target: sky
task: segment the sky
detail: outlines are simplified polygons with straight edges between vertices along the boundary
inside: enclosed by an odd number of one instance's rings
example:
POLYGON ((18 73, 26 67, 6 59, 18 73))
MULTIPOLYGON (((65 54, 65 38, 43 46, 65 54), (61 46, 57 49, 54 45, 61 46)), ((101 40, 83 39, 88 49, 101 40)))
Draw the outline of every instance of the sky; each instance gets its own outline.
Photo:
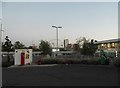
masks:
MULTIPOLYGON (((37 46, 40 41, 41 40, 45 40, 55 42, 56 36, 56 29, 51 27, 54 25, 58 26, 62 26, 62 27, 59 31, 59 38, 62 42, 64 38, 65 39, 69 39, 70 43, 74 43, 75 42, 77 38, 82 37, 90 38, 91 39, 95 39, 99 41, 102 40, 118 38, 118 3, 116 2, 4 2, 3 1, 2 6, 3 30, 4 30, 3 34, 3 38, 7 35, 13 43, 16 41, 20 41, 26 45, 27 46, 28 46, 34 43, 35 43, 37 46)), ((5 41, 4 38, 3 41, 5 41)))

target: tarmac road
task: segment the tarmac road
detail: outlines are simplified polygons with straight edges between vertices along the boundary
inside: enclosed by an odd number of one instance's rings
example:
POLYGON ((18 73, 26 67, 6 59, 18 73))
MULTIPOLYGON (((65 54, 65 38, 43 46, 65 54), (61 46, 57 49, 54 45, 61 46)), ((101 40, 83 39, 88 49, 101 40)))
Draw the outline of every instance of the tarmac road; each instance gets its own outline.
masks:
POLYGON ((3 68, 2 70, 3 80, 2 78, 3 84, 3 86, 118 86, 119 79, 118 81, 119 75, 118 68, 109 66, 105 66, 87 65, 74 64, 66 65, 64 63, 64 65, 42 66, 30 66, 19 67, 3 68))

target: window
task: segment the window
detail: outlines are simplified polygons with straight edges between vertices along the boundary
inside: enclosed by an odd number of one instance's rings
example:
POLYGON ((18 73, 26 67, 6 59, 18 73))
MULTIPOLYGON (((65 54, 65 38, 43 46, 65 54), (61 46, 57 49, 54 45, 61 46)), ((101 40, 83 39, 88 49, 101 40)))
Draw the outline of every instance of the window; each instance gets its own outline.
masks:
POLYGON ((108 48, 111 48, 111 44, 109 43, 107 44, 108 48))
POLYGON ((112 43, 112 48, 115 48, 115 43, 112 43))
POLYGON ((115 43, 115 48, 118 48, 118 43, 115 43))
POLYGON ((104 45, 105 44, 101 44, 102 48, 104 45))

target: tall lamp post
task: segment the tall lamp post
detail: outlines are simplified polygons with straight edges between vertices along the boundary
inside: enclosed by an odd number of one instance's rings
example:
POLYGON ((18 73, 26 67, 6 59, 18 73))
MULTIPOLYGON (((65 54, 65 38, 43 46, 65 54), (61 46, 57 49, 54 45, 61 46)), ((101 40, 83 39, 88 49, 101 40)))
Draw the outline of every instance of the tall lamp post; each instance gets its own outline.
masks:
POLYGON ((2 37, 3 39, 3 34, 4 30, 2 29, 3 27, 2 23, 2 19, 0 19, 1 20, 0 29, 1 37, 0 35, 1 39, 1 42, 3 42, 2 37))
POLYGON ((56 39, 57 39, 56 43, 57 47, 56 46, 56 51, 58 51, 58 28, 63 28, 59 26, 57 27, 58 26, 53 26, 51 27, 56 28, 56 39))

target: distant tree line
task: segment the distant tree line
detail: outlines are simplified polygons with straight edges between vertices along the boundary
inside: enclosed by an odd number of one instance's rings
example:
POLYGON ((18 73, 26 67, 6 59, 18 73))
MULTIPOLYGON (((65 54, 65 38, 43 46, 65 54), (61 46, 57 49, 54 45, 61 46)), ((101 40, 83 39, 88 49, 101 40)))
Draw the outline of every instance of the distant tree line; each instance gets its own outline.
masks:
POLYGON ((85 37, 81 37, 77 39, 77 40, 75 45, 74 43, 73 50, 79 52, 83 55, 94 55, 95 52, 97 48, 97 46, 93 43, 96 42, 98 41, 93 39, 89 40, 91 39, 86 39, 85 37))
MULTIPOLYGON (((41 40, 39 44, 39 47, 35 47, 31 46, 26 47, 24 44, 19 41, 16 41, 13 45, 9 38, 10 37, 6 36, 5 41, 5 43, 2 43, 2 51, 5 51, 9 53, 10 51, 14 51, 16 49, 33 49, 33 51, 38 51, 43 52, 41 53, 45 55, 49 54, 49 56, 52 52, 52 47, 51 47, 49 42, 47 41, 41 40)), ((85 38, 85 37, 82 37, 78 38, 75 44, 73 44, 72 50, 82 54, 85 55, 93 55, 95 52, 97 48, 97 46, 93 44, 95 43, 93 42, 98 42, 96 40, 92 39, 90 40, 85 38)), ((66 51, 64 48, 60 48, 61 51, 66 51)))
MULTIPOLYGON (((49 42, 41 40, 41 42, 39 44, 39 48, 31 46, 26 47, 24 44, 19 41, 16 41, 13 45, 9 38, 10 37, 6 36, 5 41, 6 42, 2 43, 2 51, 4 52, 8 52, 9 55, 9 52, 14 51, 16 49, 33 49, 33 51, 39 51, 43 53, 41 54, 48 55, 46 54, 51 54, 52 50, 51 46, 50 46, 49 42)), ((8 58, 9 58, 9 57, 8 56, 8 58)))

